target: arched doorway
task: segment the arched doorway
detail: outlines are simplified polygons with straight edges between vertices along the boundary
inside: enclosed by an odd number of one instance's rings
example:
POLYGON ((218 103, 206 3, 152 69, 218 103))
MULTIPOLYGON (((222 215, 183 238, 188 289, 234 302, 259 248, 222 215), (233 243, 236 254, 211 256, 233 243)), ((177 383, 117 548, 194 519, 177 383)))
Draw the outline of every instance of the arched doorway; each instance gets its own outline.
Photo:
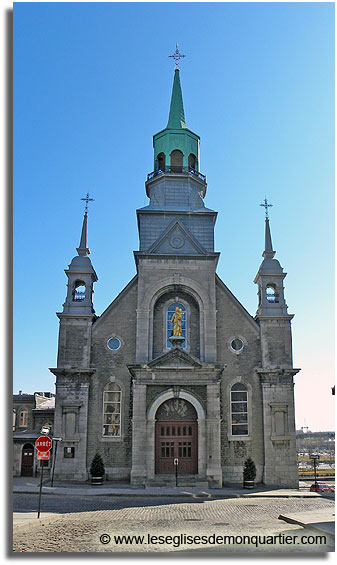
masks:
POLYGON ((171 398, 159 406, 156 415, 155 448, 155 470, 156 474, 175 474, 174 459, 178 458, 179 464, 178 469, 180 474, 198 474, 198 433, 197 412, 191 403, 184 399, 180 398, 171 398))
POLYGON ((32 444, 27 443, 23 447, 22 451, 21 468, 21 476, 29 476, 29 477, 33 476, 33 470, 34 452, 34 448, 32 444))

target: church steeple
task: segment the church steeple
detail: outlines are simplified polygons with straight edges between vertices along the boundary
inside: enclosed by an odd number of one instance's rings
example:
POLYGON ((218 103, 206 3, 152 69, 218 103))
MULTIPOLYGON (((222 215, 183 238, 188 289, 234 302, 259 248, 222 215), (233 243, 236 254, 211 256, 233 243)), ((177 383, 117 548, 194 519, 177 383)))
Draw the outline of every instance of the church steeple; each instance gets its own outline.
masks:
POLYGON ((89 257, 90 251, 88 247, 88 202, 94 200, 89 197, 89 192, 86 197, 81 199, 86 202, 79 247, 75 250, 77 250, 78 255, 73 258, 69 266, 65 271, 68 278, 68 287, 66 300, 63 306, 63 313, 82 315, 91 315, 94 313, 93 304, 93 283, 98 280, 96 273, 92 265, 89 257))
POLYGON ((185 117, 183 104, 183 100, 179 73, 181 72, 177 68, 175 71, 171 100, 169 117, 166 129, 177 129, 182 128, 186 129, 185 117))
POLYGON ((78 253, 79 256, 87 256, 90 254, 90 250, 88 247, 88 236, 87 217, 87 213, 86 211, 84 215, 83 222, 81 236, 79 247, 76 249, 78 253))
POLYGON ((200 137, 186 127, 183 101, 178 63, 182 56, 177 49, 172 57, 176 60, 169 116, 167 127, 153 136, 154 155, 154 170, 148 174, 145 186, 150 203, 137 211, 139 235, 139 252, 135 252, 136 263, 142 254, 148 254, 152 257, 162 255, 170 256, 185 255, 214 255, 214 229, 217 213, 205 207, 204 201, 207 185, 205 176, 199 170, 199 149, 200 137))
POLYGON ((269 218, 265 218, 265 249, 262 255, 265 258, 272 259, 275 255, 275 251, 273 250, 272 243, 270 228, 269 222, 269 218))
POLYGON ((176 61, 168 122, 166 128, 162 130, 153 136, 154 158, 154 171, 183 172, 190 170, 200 172, 200 137, 196 134, 187 128, 185 118, 181 85, 180 80, 180 73, 178 65, 180 58, 185 56, 180 54, 177 47, 175 54, 171 55, 176 61))
POLYGON ((283 280, 286 276, 278 260, 274 259, 275 253, 273 249, 268 213, 268 207, 273 206, 265 199, 264 204, 260 205, 265 207, 266 212, 265 225, 265 244, 262 256, 264 257, 254 281, 258 285, 259 289, 258 293, 259 299, 259 304, 256 316, 280 316, 287 315, 287 306, 284 297, 284 293, 283 280))

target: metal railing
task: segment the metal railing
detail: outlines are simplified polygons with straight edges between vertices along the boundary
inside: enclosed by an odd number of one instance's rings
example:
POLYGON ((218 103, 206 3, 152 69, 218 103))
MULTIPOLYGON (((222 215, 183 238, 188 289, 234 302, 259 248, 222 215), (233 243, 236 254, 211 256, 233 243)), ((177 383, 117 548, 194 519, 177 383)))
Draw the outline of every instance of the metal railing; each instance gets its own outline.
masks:
POLYGON ((75 292, 73 299, 75 301, 83 301, 85 298, 85 292, 84 292, 78 291, 80 292, 75 292))
POLYGON ((268 303, 279 303, 279 294, 268 294, 266 295, 268 303))
POLYGON ((206 175, 204 175, 194 169, 190 167, 176 166, 173 166, 169 167, 164 167, 166 168, 156 170, 152 172, 147 175, 147 180, 150 180, 155 177, 161 174, 166 173, 174 173, 172 174, 181 173, 189 173, 194 176, 195 176, 204 182, 206 182, 206 175))

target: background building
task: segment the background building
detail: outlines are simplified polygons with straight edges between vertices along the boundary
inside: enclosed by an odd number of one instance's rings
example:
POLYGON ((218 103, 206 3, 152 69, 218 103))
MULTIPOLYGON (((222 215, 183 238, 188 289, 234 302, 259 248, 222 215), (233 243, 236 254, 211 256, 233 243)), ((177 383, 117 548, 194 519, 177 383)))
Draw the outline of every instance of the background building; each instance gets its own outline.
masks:
MULTIPOLYGON (((37 459, 37 453, 35 449, 35 441, 41 434, 42 427, 49 427, 51 437, 53 434, 54 412, 55 406, 55 397, 54 393, 48 392, 36 392, 33 394, 24 394, 20 390, 18 395, 13 395, 13 438, 14 444, 13 467, 13 476, 33 476, 40 465, 37 459)), ((50 467, 51 461, 44 462, 46 467, 50 467)))

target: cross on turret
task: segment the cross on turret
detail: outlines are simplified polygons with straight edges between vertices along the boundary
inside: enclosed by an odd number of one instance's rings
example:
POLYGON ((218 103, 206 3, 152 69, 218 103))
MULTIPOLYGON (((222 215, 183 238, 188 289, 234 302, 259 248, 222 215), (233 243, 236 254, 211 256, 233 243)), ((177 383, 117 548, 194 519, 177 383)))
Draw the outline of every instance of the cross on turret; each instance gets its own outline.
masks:
POLYGON ((85 210, 84 214, 87 215, 88 211, 88 205, 89 201, 94 201, 94 199, 93 198, 89 198, 89 193, 87 193, 85 198, 82 198, 80 199, 86 202, 85 209, 85 210))
POLYGON ((175 62, 175 69, 178 70, 179 70, 179 61, 180 59, 185 57, 185 55, 180 53, 178 47, 178 43, 176 43, 176 49, 174 53, 168 57, 173 58, 174 58, 175 62))
POLYGON ((268 209, 268 208, 273 206, 273 205, 268 203, 267 199, 265 197, 264 202, 259 205, 265 208, 265 212, 266 218, 267 219, 269 218, 268 209))

